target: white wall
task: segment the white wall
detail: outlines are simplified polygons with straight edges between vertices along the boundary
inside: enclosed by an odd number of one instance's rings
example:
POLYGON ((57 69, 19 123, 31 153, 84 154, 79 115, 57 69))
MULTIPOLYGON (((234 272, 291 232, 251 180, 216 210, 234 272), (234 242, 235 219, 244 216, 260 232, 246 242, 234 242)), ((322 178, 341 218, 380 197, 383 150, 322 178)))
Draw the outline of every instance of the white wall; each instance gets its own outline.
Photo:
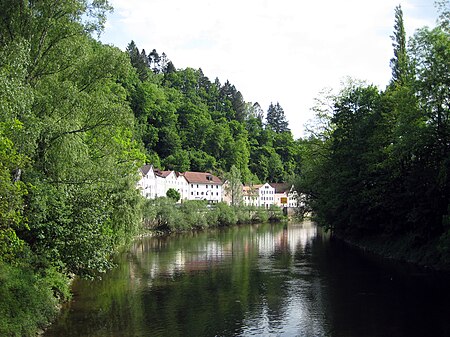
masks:
POLYGON ((266 208, 268 208, 275 203, 275 189, 267 183, 265 184, 259 188, 259 206, 266 208))
POLYGON ((222 201, 222 186, 217 184, 189 183, 188 188, 189 188, 188 195, 188 200, 206 200, 210 202, 215 203, 222 201))

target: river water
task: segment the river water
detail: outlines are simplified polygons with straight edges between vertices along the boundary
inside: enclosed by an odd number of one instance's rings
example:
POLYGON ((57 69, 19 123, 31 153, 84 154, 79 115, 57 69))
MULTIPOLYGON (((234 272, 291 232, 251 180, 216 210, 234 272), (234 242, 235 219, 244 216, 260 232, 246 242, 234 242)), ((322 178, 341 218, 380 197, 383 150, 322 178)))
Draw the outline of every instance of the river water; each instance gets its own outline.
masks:
POLYGON ((253 225, 162 237, 150 237, 136 240, 130 249, 117 257, 117 267, 100 280, 74 282, 74 300, 64 308, 61 316, 43 336, 214 336, 328 336, 339 337, 390 336, 427 337, 450 336, 450 287, 449 278, 401 264, 390 263, 366 256, 331 239, 309 222, 299 224, 253 225))

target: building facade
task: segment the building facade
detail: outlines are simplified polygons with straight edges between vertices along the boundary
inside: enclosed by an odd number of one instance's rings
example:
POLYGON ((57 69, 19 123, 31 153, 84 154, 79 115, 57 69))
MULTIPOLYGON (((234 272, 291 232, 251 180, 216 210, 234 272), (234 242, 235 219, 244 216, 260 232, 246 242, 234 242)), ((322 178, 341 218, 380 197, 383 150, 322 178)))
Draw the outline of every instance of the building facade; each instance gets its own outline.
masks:
POLYGON ((137 184, 137 186, 143 196, 148 199, 154 199, 158 197, 165 197, 169 189, 174 189, 180 193, 180 203, 184 200, 205 200, 211 203, 216 203, 222 201, 222 182, 218 177, 206 172, 186 172, 182 173, 173 171, 165 171, 156 169, 151 165, 145 165, 140 170, 141 178, 137 184))

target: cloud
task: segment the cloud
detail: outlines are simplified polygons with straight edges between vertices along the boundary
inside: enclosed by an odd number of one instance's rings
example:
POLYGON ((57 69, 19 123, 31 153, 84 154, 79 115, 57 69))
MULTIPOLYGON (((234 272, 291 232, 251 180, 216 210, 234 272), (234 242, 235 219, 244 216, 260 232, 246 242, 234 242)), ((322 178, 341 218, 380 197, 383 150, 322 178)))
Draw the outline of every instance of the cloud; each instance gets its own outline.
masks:
MULTIPOLYGON (((147 52, 155 48, 160 53, 164 51, 178 68, 188 67, 199 68, 212 80, 217 76, 223 84, 227 79, 243 94, 246 101, 259 102, 265 110, 271 102, 279 101, 285 112, 295 136, 300 136, 305 122, 311 117, 310 109, 320 90, 325 87, 338 87, 343 78, 349 76, 376 84, 383 89, 390 77, 389 61, 392 56, 391 36, 394 23, 394 9, 400 0, 348 0, 344 1, 322 0, 309 1, 293 0, 231 0, 227 1, 207 0, 184 1, 180 0, 110 0, 116 12, 110 19, 103 41, 112 43, 123 49, 133 39, 140 48, 145 48, 147 52)), ((402 1, 407 31, 434 22, 429 18, 430 6, 427 0, 402 1), (421 16, 426 9, 427 17, 421 16)))

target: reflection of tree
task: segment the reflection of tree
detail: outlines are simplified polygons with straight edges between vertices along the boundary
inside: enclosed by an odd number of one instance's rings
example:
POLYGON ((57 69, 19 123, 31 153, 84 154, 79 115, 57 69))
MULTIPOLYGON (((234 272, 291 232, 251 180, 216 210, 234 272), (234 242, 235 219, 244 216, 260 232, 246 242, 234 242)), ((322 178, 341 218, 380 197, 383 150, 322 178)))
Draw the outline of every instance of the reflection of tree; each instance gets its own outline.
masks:
POLYGON ((118 268, 106 277, 95 289, 95 293, 102 294, 101 298, 95 298, 95 303, 88 303, 98 312, 95 327, 85 335, 97 335, 96 329, 105 329, 113 334, 134 335, 147 331, 163 336, 240 335, 244 333, 244 326, 249 323, 259 321, 263 316, 268 321, 267 329, 277 330, 283 327, 283 317, 288 309, 292 290, 288 283, 289 276, 293 268, 292 252, 303 250, 306 242, 311 239, 314 231, 296 226, 268 225, 233 227, 228 229, 163 237, 144 238, 135 242, 130 252, 124 254, 118 268))

